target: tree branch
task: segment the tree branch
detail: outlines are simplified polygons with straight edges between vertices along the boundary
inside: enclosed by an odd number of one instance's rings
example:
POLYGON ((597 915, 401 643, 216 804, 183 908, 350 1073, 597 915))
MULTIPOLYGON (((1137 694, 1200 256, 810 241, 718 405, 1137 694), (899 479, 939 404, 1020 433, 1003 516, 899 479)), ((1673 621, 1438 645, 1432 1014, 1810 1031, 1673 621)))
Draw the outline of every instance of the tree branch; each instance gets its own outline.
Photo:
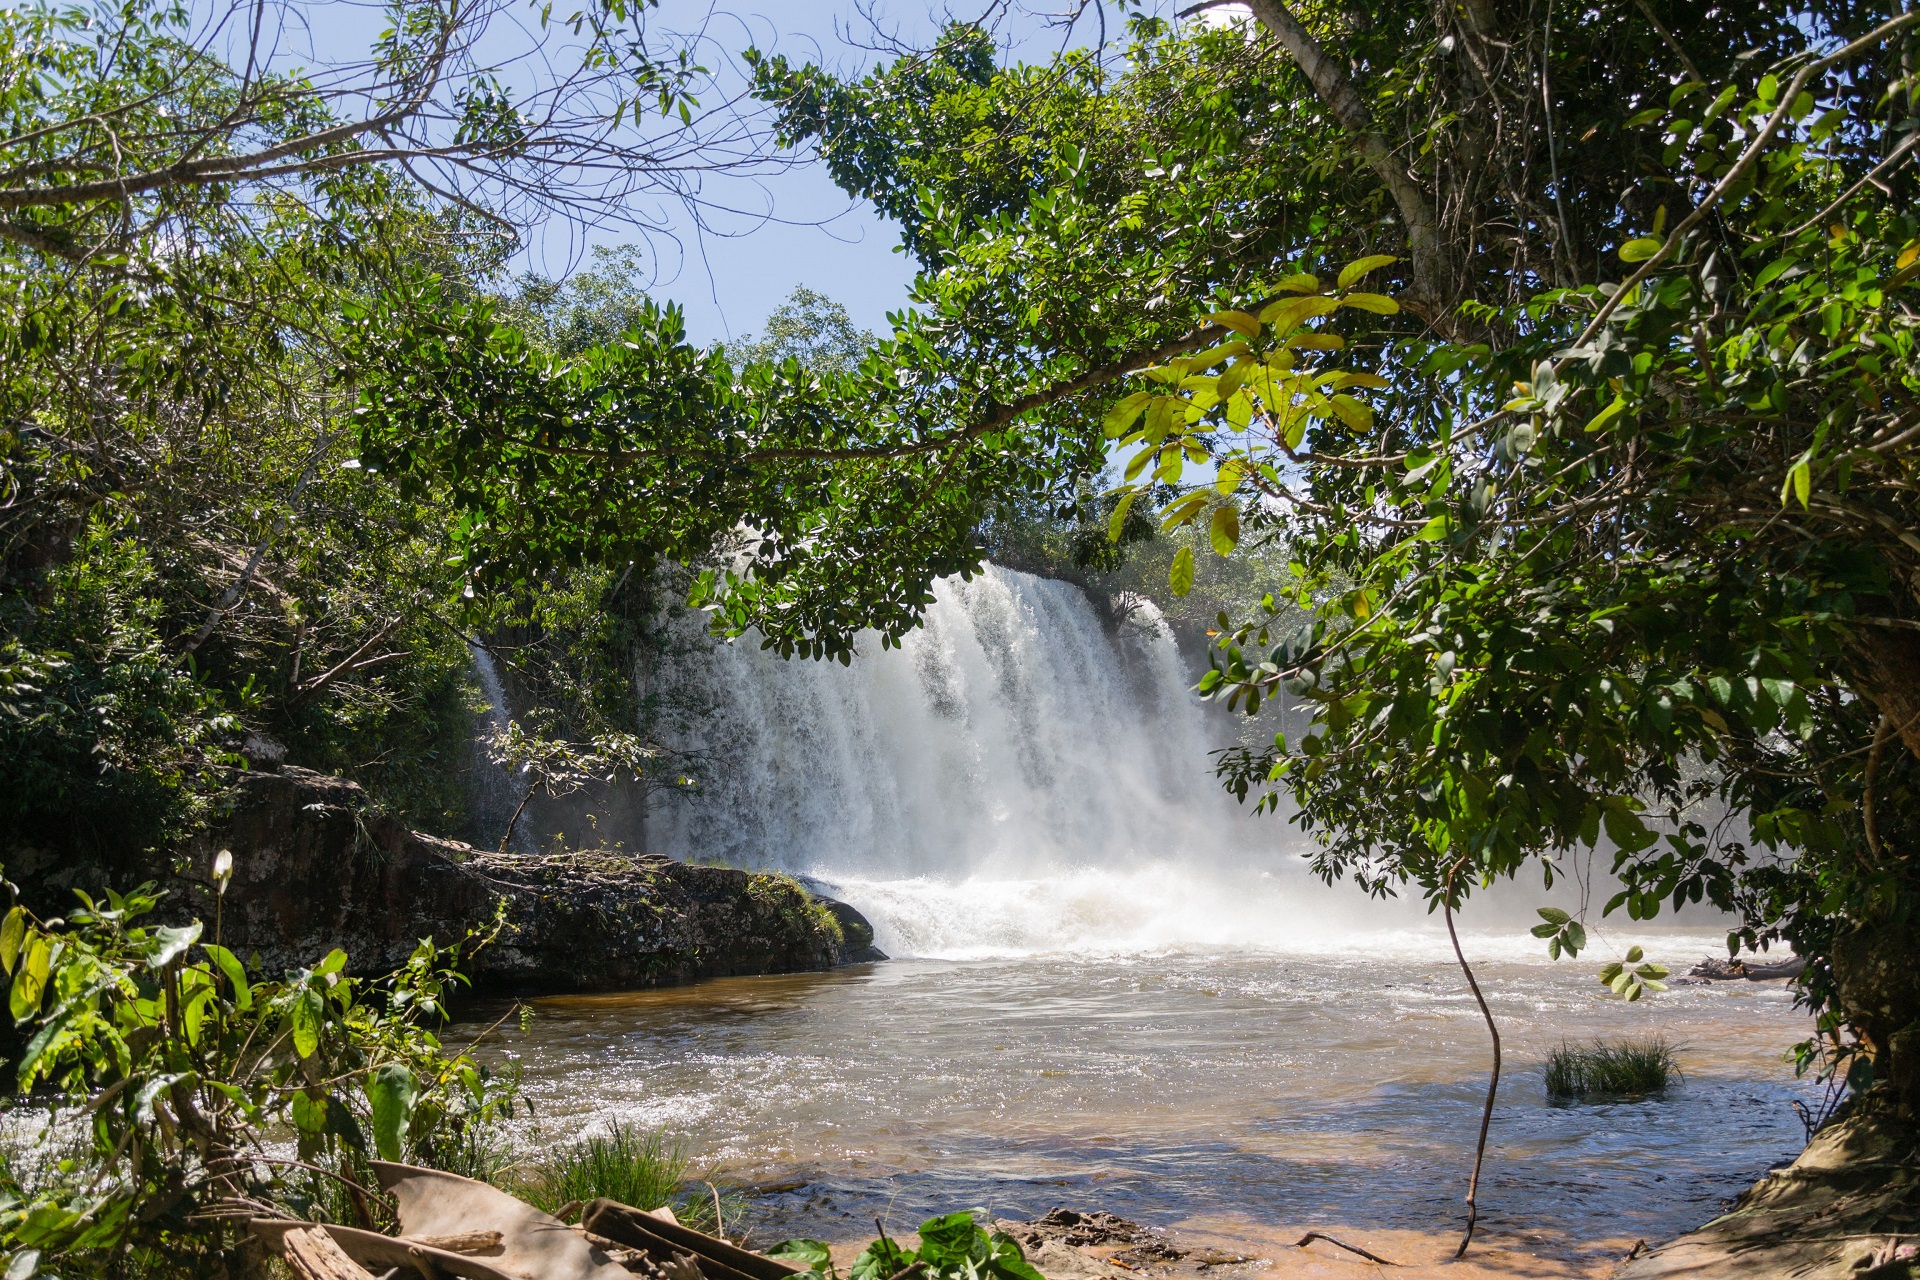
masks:
POLYGON ((1369 166, 1388 191, 1405 225, 1417 296, 1402 300, 1439 328, 1449 310, 1453 283, 1441 244, 1437 216, 1426 191, 1412 179, 1379 129, 1347 70, 1329 56, 1282 0, 1245 0, 1249 8, 1264 27, 1278 39, 1338 123, 1352 135, 1369 166))

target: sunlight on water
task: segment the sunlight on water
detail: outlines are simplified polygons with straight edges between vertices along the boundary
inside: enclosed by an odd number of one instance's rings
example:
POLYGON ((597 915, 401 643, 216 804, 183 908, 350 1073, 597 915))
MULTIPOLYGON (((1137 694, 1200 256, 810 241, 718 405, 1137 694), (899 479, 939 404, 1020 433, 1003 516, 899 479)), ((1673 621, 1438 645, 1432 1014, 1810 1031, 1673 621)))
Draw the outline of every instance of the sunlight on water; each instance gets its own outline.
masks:
MULTIPOLYGON (((492 1049, 521 1063, 538 1118, 521 1132, 530 1157, 550 1142, 618 1119, 666 1128, 743 1178, 783 1188, 757 1199, 758 1230, 842 1239, 971 1204, 1020 1217, 1061 1203, 1108 1208, 1155 1224, 1353 1222, 1432 1231, 1455 1223, 1487 1068, 1486 1033, 1435 920, 1419 902, 1376 902, 1308 874, 1300 833, 1279 818, 1249 819, 1210 780, 1207 756, 1236 726, 1192 698, 1188 670, 1159 617, 1115 636, 1074 587, 992 568, 969 583, 943 582, 926 624, 900 651, 867 653, 850 667, 773 659, 748 643, 709 649, 664 678, 701 682, 718 705, 681 746, 714 762, 703 796, 650 815, 651 848, 799 872, 867 913, 893 962, 822 974, 715 981, 684 989, 539 1001, 533 1029, 492 1049)), ((1607 933, 1580 960, 1551 965, 1525 930, 1539 904, 1578 905, 1577 873, 1550 898, 1536 884, 1502 886, 1468 905, 1464 937, 1508 1038, 1508 1066, 1483 1200, 1492 1230, 1550 1229, 1570 1239, 1669 1234, 1710 1217, 1719 1201, 1798 1148, 1802 1130, 1789 1104, 1808 1093, 1780 1057, 1808 1026, 1780 985, 1693 987, 1630 1006, 1603 990, 1593 970, 1637 941, 1678 969, 1724 946, 1716 917, 1607 933), (1539 1065, 1562 1039, 1654 1033, 1679 1043, 1686 1079, 1660 1099, 1562 1106, 1546 1102, 1539 1065)))

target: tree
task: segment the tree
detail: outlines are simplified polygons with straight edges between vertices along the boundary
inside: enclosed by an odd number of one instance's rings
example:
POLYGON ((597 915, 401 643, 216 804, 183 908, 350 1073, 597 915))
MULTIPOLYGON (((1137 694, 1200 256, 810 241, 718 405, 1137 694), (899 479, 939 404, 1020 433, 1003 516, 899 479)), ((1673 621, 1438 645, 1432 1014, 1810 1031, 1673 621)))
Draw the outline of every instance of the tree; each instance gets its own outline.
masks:
MULTIPOLYGON (((1201 518, 1222 550, 1252 536, 1289 548, 1310 626, 1227 619, 1209 691, 1249 710, 1275 695, 1306 703, 1315 720, 1306 735, 1222 760, 1229 787, 1292 809, 1321 842, 1315 865, 1380 893, 1409 887, 1450 908, 1475 886, 1537 866, 1550 878, 1606 836, 1628 889, 1607 906, 1636 918, 1701 899, 1742 913, 1733 947, 1785 938, 1806 956, 1824 1050, 1917 1087, 1912 941, 1916 883, 1911 640, 1920 616, 1913 557, 1913 322, 1912 17, 1873 5, 1746 6, 1622 3, 1554 13, 1516 4, 1341 6, 1256 2, 1247 20, 1185 33, 1142 19, 1122 66, 1071 53, 1049 67, 988 71, 958 56, 969 34, 854 83, 764 60, 760 92, 781 106, 786 138, 818 146, 847 186, 896 203, 928 272, 919 285, 929 343, 1006 377, 1014 355, 1037 376, 1014 403, 1069 439, 1100 424, 1134 458, 1121 503, 1150 483, 1189 489, 1160 512, 1171 526, 1201 518), (887 107, 921 82, 939 87, 917 114, 887 107)), ((1549 920, 1556 951, 1578 950, 1584 934, 1549 920)))

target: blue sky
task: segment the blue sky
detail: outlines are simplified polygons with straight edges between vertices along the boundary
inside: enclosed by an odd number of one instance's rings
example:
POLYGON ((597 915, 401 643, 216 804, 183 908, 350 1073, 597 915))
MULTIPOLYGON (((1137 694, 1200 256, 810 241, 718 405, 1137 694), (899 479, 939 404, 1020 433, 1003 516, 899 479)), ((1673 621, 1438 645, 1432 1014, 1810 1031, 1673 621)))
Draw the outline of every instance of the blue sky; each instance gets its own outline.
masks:
MULTIPOLYGON (((863 201, 851 200, 831 183, 821 165, 809 163, 753 178, 720 176, 707 184, 707 197, 742 213, 705 215, 714 230, 702 231, 690 215, 667 200, 654 205, 673 227, 673 235, 652 239, 660 265, 653 292, 684 307, 690 338, 697 343, 738 338, 753 331, 798 285, 807 287, 845 304, 857 325, 884 333, 886 313, 905 307, 915 264, 896 250, 898 233, 863 201)), ((913 0, 762 0, 664 0, 654 21, 667 30, 691 31, 704 21, 712 49, 736 51, 750 43, 798 62, 814 61, 847 75, 887 57, 873 50, 875 26, 912 46, 929 45, 950 11, 975 16, 990 0, 969 0, 950 9, 913 0)), ((1039 60, 1057 49, 1062 37, 1038 15, 1067 5, 1040 1, 1000 24, 1017 55, 1039 60)), ((562 231, 530 250, 531 259, 555 275, 579 259, 580 240, 562 231)), ((608 226, 588 232, 585 243, 620 244, 638 238, 632 230, 608 226)), ((1109 4, 1109 38, 1122 36, 1116 5, 1109 4)), ((1089 20, 1078 34, 1089 41, 1097 34, 1089 20)), ((707 63, 724 79, 730 74, 712 59, 707 63)))

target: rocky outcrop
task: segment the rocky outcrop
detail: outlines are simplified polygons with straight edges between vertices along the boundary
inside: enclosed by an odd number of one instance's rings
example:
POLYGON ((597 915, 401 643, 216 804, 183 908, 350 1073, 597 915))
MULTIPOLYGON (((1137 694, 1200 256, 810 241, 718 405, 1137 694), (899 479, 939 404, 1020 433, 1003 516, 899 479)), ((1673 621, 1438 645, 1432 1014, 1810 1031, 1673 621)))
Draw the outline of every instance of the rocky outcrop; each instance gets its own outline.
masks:
POLYGON ((249 775, 235 788, 227 815, 189 849, 175 901, 211 925, 217 914, 223 942, 270 974, 312 963, 335 947, 343 948, 357 974, 385 973, 404 962, 422 937, 474 947, 463 968, 479 992, 524 994, 632 989, 717 976, 805 971, 876 958, 870 925, 852 907, 810 893, 790 878, 611 850, 583 850, 533 857, 489 853, 417 832, 369 810, 364 792, 353 783, 295 768, 249 775), (223 897, 217 895, 209 873, 220 849, 233 852, 233 876, 223 897))

